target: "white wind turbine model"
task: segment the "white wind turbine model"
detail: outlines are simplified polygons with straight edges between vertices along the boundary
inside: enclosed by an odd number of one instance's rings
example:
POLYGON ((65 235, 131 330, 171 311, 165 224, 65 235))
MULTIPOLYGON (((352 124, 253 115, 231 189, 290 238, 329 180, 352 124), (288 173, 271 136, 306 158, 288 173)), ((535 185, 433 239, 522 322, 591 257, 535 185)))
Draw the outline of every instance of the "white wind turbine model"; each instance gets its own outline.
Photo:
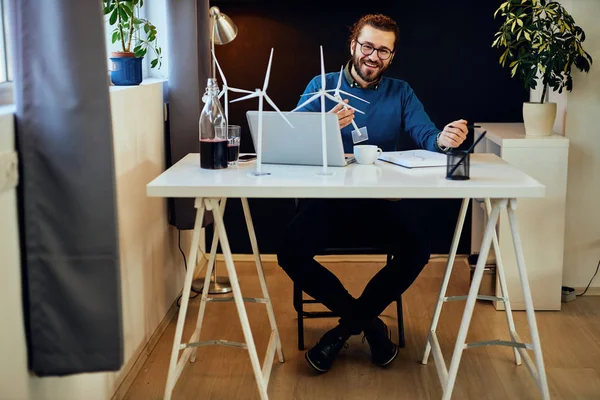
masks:
POLYGON ((228 86, 227 81, 214 52, 211 50, 213 58, 217 67, 219 71, 220 76, 223 83, 221 92, 219 94, 219 100, 224 94, 225 98, 224 101, 225 111, 225 115, 227 123, 229 125, 228 110, 228 91, 232 91, 232 92, 249 94, 254 92, 247 90, 230 87, 228 86))
POLYGON ((358 112, 363 114, 365 113, 347 104, 341 100, 328 93, 331 90, 326 90, 326 81, 324 64, 323 49, 320 45, 321 67, 321 88, 316 92, 312 93, 313 95, 307 100, 292 111, 293 112, 305 106, 320 97, 321 107, 321 119, 322 141, 322 147, 323 169, 320 175, 333 175, 333 172, 329 173, 327 169, 328 165, 327 158, 326 127, 326 119, 325 98, 328 98, 338 104, 353 109, 358 112))
POLYGON ((270 56, 263 87, 262 89, 254 89, 256 90, 245 96, 233 100, 231 103, 245 100, 256 97, 259 99, 258 119, 257 134, 257 167, 255 172, 249 173, 253 176, 257 176, 270 175, 270 173, 261 171, 262 163, 262 131, 263 109, 263 100, 266 100, 272 108, 276 110, 281 117, 293 128, 291 123, 270 98, 267 94, 266 91, 269 81, 273 55, 273 49, 271 49, 270 56))
MULTIPOLYGON (((342 66, 340 72, 336 88, 325 90, 329 93, 333 93, 333 96, 337 98, 338 100, 343 101, 341 94, 357 99, 370 105, 370 102, 363 99, 357 96, 340 89, 343 75, 344 66, 342 66)), ((354 129, 352 132, 353 136, 353 141, 355 144, 363 141, 368 140, 368 134, 367 127, 358 128, 357 124, 353 119, 351 123, 354 129)), ((316 92, 304 94, 302 96, 314 95, 316 92)), ((344 109, 348 111, 348 106, 344 104, 344 109)))

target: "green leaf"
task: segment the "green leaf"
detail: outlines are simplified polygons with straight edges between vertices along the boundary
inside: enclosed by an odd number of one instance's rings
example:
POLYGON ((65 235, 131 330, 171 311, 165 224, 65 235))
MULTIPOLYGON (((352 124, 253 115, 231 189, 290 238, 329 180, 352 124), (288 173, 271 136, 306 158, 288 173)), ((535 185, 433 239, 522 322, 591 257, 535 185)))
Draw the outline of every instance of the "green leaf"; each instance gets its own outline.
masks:
POLYGON ((508 54, 508 49, 506 49, 503 54, 502 54, 500 58, 499 62, 504 68, 506 58, 508 54))
POLYGON ((113 45, 116 41, 120 40, 120 34, 118 30, 117 29, 114 33, 113 31, 112 37, 112 41, 113 45))
POLYGON ((112 13, 110 17, 109 22, 110 25, 114 25, 116 23, 118 16, 118 11, 116 8, 112 13))
POLYGON ((151 61, 151 68, 155 68, 157 65, 159 60, 157 59, 155 59, 151 61))
POLYGON ((134 15, 133 9, 130 5, 126 4, 122 4, 121 7, 125 9, 125 10, 128 15, 128 16, 133 17, 134 15))
POLYGON ((145 56, 147 51, 147 49, 140 49, 139 51, 135 53, 135 57, 136 57, 140 58, 145 56))
POLYGON ((119 13, 121 17, 122 21, 127 22, 129 17, 129 16, 126 9, 125 10, 125 5, 122 4, 119 9, 119 13))
POLYGON ((150 30, 149 24, 147 22, 144 26, 144 31, 147 35, 150 30))

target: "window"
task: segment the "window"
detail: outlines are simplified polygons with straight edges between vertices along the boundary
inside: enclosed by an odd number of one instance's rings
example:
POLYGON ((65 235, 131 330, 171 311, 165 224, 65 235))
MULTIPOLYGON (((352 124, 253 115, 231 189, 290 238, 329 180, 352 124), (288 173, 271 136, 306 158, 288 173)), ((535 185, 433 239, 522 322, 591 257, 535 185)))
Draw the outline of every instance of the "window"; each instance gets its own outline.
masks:
POLYGON ((13 102, 12 68, 11 57, 10 44, 8 40, 9 31, 8 6, 8 0, 0 0, 0 105, 12 104, 13 102))
MULTIPOLYGON (((144 6, 140 8, 140 13, 139 17, 150 20, 157 28, 158 34, 157 33, 158 46, 162 48, 162 66, 160 69, 154 68, 150 68, 151 56, 145 56, 142 64, 143 72, 143 78, 167 78, 168 66, 167 45, 166 0, 144 0, 144 6)), ((112 43, 112 35, 114 27, 109 24, 109 15, 104 15, 105 25, 105 35, 107 59, 110 70, 111 62, 109 58, 111 52, 122 51, 120 43, 112 43)))
POLYGON ((8 14, 6 8, 6 4, 7 0, 2 0, 0 3, 0 12, 1 16, 0 21, 0 83, 2 83, 11 80, 8 64, 7 38, 8 14))

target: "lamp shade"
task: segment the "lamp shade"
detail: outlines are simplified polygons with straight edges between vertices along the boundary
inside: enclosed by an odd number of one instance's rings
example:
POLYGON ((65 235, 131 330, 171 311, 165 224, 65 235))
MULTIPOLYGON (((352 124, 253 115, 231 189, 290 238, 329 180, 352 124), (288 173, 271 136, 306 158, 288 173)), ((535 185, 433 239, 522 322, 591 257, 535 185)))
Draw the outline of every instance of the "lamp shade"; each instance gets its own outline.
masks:
POLYGON ((214 44, 221 45, 226 44, 234 40, 237 34, 238 30, 237 26, 233 22, 228 16, 220 12, 219 7, 211 7, 210 11, 211 31, 212 33, 214 28, 214 44))

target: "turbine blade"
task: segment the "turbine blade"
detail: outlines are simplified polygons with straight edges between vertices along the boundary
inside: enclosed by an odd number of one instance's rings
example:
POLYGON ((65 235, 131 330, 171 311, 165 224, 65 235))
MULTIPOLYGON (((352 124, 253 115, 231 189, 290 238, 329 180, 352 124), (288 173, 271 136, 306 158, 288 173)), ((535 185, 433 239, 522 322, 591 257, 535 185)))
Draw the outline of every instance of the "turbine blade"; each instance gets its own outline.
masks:
POLYGON ((291 111, 294 112, 310 103, 322 95, 319 93, 317 93, 311 97, 303 103, 291 111))
POLYGON ((249 94, 251 93, 255 93, 255 92, 247 90, 235 88, 229 87, 227 89, 230 91, 238 93, 245 93, 249 94))
POLYGON ((327 93, 325 93, 325 96, 336 103, 339 104, 343 105, 344 107, 352 109, 359 113, 364 114, 364 112, 342 101, 327 93))
POLYGON ((303 96, 307 96, 312 95, 319 93, 318 90, 317 92, 313 92, 302 94, 301 97, 303 96))
POLYGON ((340 73, 337 84, 336 88, 336 92, 337 90, 338 92, 341 86, 343 71, 343 67, 342 65, 340 72, 340 73))
POLYGON ((237 102, 249 99, 260 96, 261 95, 257 92, 254 92, 246 96, 241 97, 231 101, 231 103, 237 102))
POLYGON ((263 87, 262 91, 264 92, 267 89, 270 77, 270 73, 271 69, 273 54, 274 50, 272 47, 271 51, 268 66, 267 70, 263 87))
POLYGON ((370 103, 364 99, 359 98, 361 97, 356 96, 351 93, 346 92, 342 90, 340 90, 340 93, 344 93, 347 96, 353 97, 358 100, 363 101, 368 104, 372 104, 370 103))
POLYGON ((275 109, 282 118, 287 122, 290 127, 294 128, 294 127, 288 119, 281 111, 276 105, 270 98, 267 93, 264 93, 264 97, 270 106, 275 109))
POLYGON ((339 92, 351 97, 355 98, 368 104, 370 104, 370 102, 363 99, 357 96, 350 93, 346 92, 342 90, 339 90, 339 92))
POLYGON ((213 58, 218 69, 222 80, 223 82, 223 86, 227 86, 227 82, 223 72, 221 68, 219 63, 213 50, 211 50, 213 58))
POLYGON ((321 62, 321 80, 322 90, 324 90, 326 89, 326 85, 325 70, 324 65, 323 48, 321 44, 320 48, 321 62))

